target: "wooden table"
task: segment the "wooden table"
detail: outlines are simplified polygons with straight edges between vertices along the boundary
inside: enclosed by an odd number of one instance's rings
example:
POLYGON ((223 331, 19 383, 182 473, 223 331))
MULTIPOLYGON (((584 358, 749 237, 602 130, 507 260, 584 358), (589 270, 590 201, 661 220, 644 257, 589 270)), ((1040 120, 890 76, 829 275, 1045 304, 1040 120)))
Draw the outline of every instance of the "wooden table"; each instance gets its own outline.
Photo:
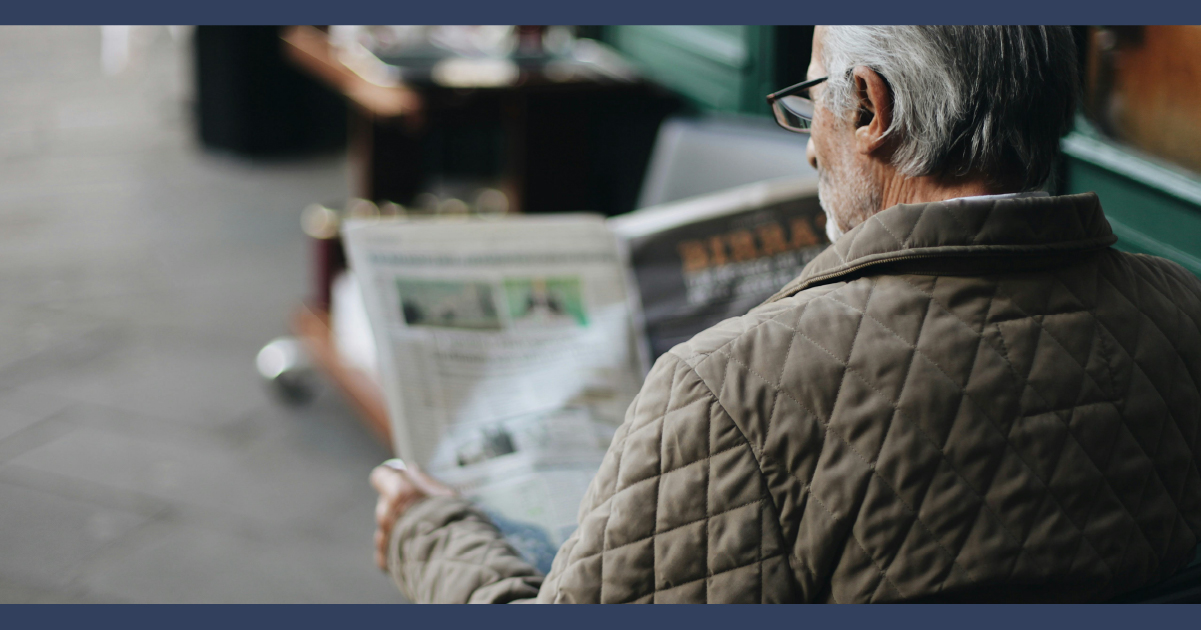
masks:
POLYGON ((352 169, 352 194, 361 198, 407 204, 445 169, 487 170, 491 167, 514 210, 529 213, 589 210, 611 215, 632 211, 657 128, 662 119, 682 105, 676 97, 602 54, 594 62, 568 61, 520 66, 513 82, 481 87, 450 87, 427 78, 404 82, 389 75, 389 65, 365 52, 351 54, 333 47, 325 33, 311 26, 285 28, 283 39, 286 55, 302 68, 340 93, 352 104, 348 150, 352 169), (462 164, 473 159, 496 164, 462 164))

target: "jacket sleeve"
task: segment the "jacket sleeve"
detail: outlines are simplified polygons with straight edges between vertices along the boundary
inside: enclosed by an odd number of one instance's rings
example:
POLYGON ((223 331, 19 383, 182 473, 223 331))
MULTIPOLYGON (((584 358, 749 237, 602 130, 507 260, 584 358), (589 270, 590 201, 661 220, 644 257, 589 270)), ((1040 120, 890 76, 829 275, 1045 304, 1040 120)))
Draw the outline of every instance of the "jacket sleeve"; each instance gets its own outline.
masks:
POLYGON ((711 602, 771 602, 792 600, 794 586, 779 522, 759 464, 745 436, 686 358, 669 353, 659 359, 630 409, 582 503, 577 531, 561 547, 537 599, 540 603, 711 602))
POLYGON ((422 501, 406 511, 394 528, 389 555, 389 571, 402 593, 413 603, 513 603, 534 598, 544 577, 504 541, 503 537, 487 516, 465 500, 453 497, 434 497, 422 501))
POLYGON ((793 600, 793 581, 773 501, 748 441, 708 387, 685 360, 670 354, 661 357, 629 410, 581 504, 578 527, 560 549, 545 580, 508 545, 488 518, 462 499, 430 498, 409 509, 397 524, 389 558, 391 572, 403 593, 413 602, 518 602, 536 596, 539 603, 709 602, 769 602, 793 600))

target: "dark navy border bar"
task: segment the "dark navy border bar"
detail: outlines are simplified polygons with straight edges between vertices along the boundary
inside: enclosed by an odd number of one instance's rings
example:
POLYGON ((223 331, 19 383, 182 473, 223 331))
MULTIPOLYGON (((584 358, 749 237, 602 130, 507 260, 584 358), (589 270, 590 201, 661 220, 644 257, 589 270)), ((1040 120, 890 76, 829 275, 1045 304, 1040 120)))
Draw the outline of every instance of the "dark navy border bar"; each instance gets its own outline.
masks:
POLYGON ((536 606, 487 607, 451 606, 149 606, 4 606, 6 628, 169 628, 173 630, 251 629, 284 628, 291 630, 321 629, 386 630, 654 630, 784 630, 793 628, 807 630, 908 630, 962 629, 981 630, 1061 630, 1080 626, 1092 630, 1122 630, 1196 627, 1197 608, 1181 606, 1003 606, 999 605, 833 606, 604 607, 536 606))
POLYGON ((1201 24, 1201 0, 857 0, 850 2, 839 0, 174 0, 8 0, 0 14, 0 22, 12 24, 368 24, 401 23, 412 24, 517 23, 540 24, 800 24, 823 23, 944 23, 1111 24, 1201 24))
MULTIPOLYGON (((1066 2, 1051 0, 855 0, 343 0, 154 0, 8 0, 0 21, 12 24, 201 24, 456 23, 640 24, 915 23, 1011 23, 1110 24, 1201 23, 1201 0, 1101 0, 1066 2)), ((945 628, 981 630, 1060 630, 1077 627, 1099 630, 1195 628, 1200 610, 1194 607, 1150 606, 955 606, 753 607, 449 607, 377 606, 152 606, 4 606, 3 625, 14 628, 165 628, 187 630, 287 628, 291 630, 349 628, 356 630, 632 630, 644 628, 656 630, 761 630, 810 629, 931 630, 945 628)))

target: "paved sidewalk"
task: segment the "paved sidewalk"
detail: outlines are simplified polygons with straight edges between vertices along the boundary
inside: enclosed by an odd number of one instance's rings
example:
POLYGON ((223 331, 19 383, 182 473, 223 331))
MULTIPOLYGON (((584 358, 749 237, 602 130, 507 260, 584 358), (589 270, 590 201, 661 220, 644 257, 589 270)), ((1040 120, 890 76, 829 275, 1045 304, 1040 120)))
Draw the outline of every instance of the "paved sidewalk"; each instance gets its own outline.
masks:
POLYGON ((109 78, 101 69, 99 27, 0 27, 0 551, 0 602, 398 602, 402 598, 372 563, 373 494, 365 481, 370 468, 388 454, 356 423, 336 393, 326 389, 311 405, 298 409, 279 406, 263 390, 252 367, 257 349, 286 330, 288 314, 308 289, 308 249, 297 220, 305 204, 346 196, 343 156, 263 164, 204 153, 195 143, 191 120, 190 41, 172 39, 165 29, 142 31, 153 38, 125 72, 109 78))

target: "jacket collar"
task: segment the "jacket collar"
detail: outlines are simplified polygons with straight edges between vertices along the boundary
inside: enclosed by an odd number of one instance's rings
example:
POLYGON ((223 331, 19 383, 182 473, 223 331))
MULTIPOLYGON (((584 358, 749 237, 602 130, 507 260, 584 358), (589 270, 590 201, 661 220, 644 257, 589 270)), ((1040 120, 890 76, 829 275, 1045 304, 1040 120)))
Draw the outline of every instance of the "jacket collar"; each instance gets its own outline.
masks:
POLYGON ((840 280, 867 267, 906 260, 974 256, 1026 257, 1088 251, 1107 247, 1116 241, 1094 192, 1063 196, 1007 198, 968 198, 921 204, 901 204, 879 212, 845 234, 807 265, 799 276, 769 300, 774 301, 811 287, 840 280))

